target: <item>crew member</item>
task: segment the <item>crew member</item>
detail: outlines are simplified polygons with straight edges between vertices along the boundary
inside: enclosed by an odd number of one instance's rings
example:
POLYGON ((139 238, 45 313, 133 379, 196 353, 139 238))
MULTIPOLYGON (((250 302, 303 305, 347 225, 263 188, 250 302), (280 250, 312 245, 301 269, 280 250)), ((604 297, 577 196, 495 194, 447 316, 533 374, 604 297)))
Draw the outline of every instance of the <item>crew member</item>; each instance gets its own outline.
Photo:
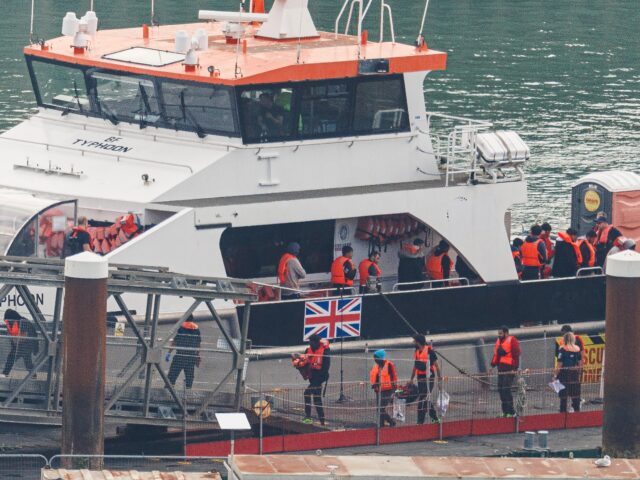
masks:
POLYGON ((432 401, 429 397, 434 388, 436 375, 439 380, 441 378, 441 374, 437 356, 431 345, 428 345, 425 336, 420 334, 415 334, 413 337, 415 350, 414 355, 414 365, 411 376, 410 382, 413 383, 414 379, 417 378, 418 390, 418 424, 423 424, 425 420, 427 407, 427 401, 429 401, 429 416, 433 422, 439 422, 439 420, 432 401), (427 373, 429 373, 429 377, 427 381, 427 373))
POLYGON ((394 364, 390 361, 386 360, 386 354, 385 350, 377 350, 374 354, 374 365, 370 372, 370 382, 376 394, 376 404, 380 405, 379 420, 379 424, 382 428, 387 422, 391 427, 395 426, 395 422, 391 416, 387 413, 387 408, 392 401, 393 394, 397 388, 397 376, 394 364))
POLYGON ((541 226, 541 233, 539 238, 544 242, 546 251, 546 263, 549 264, 554 256, 555 250, 552 241, 550 237, 552 228, 548 222, 544 222, 541 226))
POLYGON ((16 311, 12 309, 6 309, 4 316, 4 321, 11 339, 11 348, 6 360, 3 372, 0 376, 2 378, 8 377, 16 361, 21 358, 24 362, 26 369, 30 372, 33 368, 32 356, 38 352, 39 348, 37 338, 37 333, 32 323, 25 319, 16 311))
POLYGON ((262 92, 259 97, 259 112, 257 118, 258 123, 261 128, 261 133, 265 140, 281 137, 284 133, 285 127, 284 123, 285 117, 285 112, 283 108, 275 103, 273 95, 268 92, 262 92))
POLYGON ((544 242, 538 238, 542 231, 540 225, 533 225, 530 230, 530 234, 526 238, 521 248, 522 263, 523 267, 522 276, 522 280, 535 280, 540 278, 541 269, 546 264, 546 248, 544 242))
POLYGON ((288 244, 286 251, 282 256, 279 262, 278 269, 278 279, 279 283, 283 288, 281 291, 281 299, 293 299, 300 298, 299 290, 300 286, 299 282, 306 277, 306 273, 299 260, 300 246, 298 242, 292 242, 288 244))
POLYGON ((477 284, 482 283, 481 277, 476 273, 462 257, 459 253, 456 258, 455 266, 455 270, 460 278, 466 278, 469 282, 469 284, 477 284))
POLYGON ((498 376, 498 389, 502 407, 502 416, 507 417, 511 417, 515 415, 512 392, 512 387, 516 373, 519 367, 519 362, 521 351, 518 340, 513 336, 509 335, 509 329, 505 326, 501 326, 498 332, 498 338, 495 344, 493 357, 491 363, 492 368, 497 366, 498 376))
POLYGON ((635 250, 636 246, 635 240, 621 236, 618 236, 613 242, 613 247, 609 251, 605 259, 604 270, 606 272, 607 263, 608 257, 617 253, 627 250, 635 250))
POLYGON ((85 251, 93 251, 93 241, 88 231, 88 222, 87 217, 82 216, 78 218, 78 224, 65 237, 63 247, 63 252, 61 258, 65 258, 85 251))
POLYGON ((315 407, 318 418, 321 425, 325 425, 325 417, 322 399, 322 388, 324 383, 328 381, 331 358, 329 344, 322 341, 318 335, 312 334, 309 338, 309 345, 305 352, 309 366, 310 373, 308 386, 304 392, 304 400, 305 416, 303 423, 308 424, 312 424, 311 414, 312 400, 315 407))
MULTIPOLYGON (((433 280, 444 280, 449 279, 452 262, 448 254, 450 247, 448 243, 444 240, 441 240, 427 261, 426 266, 428 276, 433 280)), ((432 287, 437 288, 446 285, 446 282, 434 282, 432 287)))
POLYGON ((594 246, 597 235, 594 230, 589 230, 584 238, 578 239, 577 243, 579 247, 582 258, 582 262, 579 268, 587 268, 594 267, 596 262, 596 252, 594 246))
POLYGON ((511 247, 511 251, 515 266, 518 277, 520 280, 522 277, 523 267, 521 249, 524 242, 521 238, 515 238, 512 243, 511 247))
MULTIPOLYGON (((194 319, 193 315, 190 315, 186 321, 180 326, 174 338, 171 343, 171 350, 176 349, 169 369, 168 378, 171 384, 175 386, 176 381, 181 372, 184 371, 185 385, 187 389, 191 389, 194 381, 195 371, 195 367, 201 364, 200 350, 201 342, 201 334, 198 326, 194 319)), ((169 357, 170 351, 167 355, 169 357)))
POLYGON ((608 223, 608 218, 606 213, 601 211, 597 213, 595 221, 596 225, 595 230, 597 236, 596 243, 596 265, 604 268, 604 264, 609 250, 613 247, 615 239, 622 235, 619 230, 608 223))
POLYGON ((576 242, 577 232, 574 228, 569 228, 564 232, 558 232, 558 237, 555 246, 555 257, 552 269, 552 276, 557 278, 570 277, 574 277, 578 269, 582 263, 582 256, 580 248, 576 242))
POLYGON ((416 283, 425 280, 424 270, 425 260, 425 254, 424 241, 419 238, 415 238, 412 243, 401 243, 401 247, 398 253, 399 258, 398 271, 398 290, 412 290, 421 289, 423 284, 416 283))
POLYGON ((380 252, 372 250, 368 258, 361 261, 358 267, 359 274, 360 294, 367 293, 373 293, 381 291, 381 280, 382 272, 379 266, 379 262, 381 257, 380 252))
POLYGON ((357 273, 357 270, 352 260, 353 256, 353 248, 350 246, 344 246, 342 249, 342 256, 335 259, 331 267, 331 282, 335 289, 335 295, 343 295, 345 287, 346 288, 352 287, 354 279, 357 273))

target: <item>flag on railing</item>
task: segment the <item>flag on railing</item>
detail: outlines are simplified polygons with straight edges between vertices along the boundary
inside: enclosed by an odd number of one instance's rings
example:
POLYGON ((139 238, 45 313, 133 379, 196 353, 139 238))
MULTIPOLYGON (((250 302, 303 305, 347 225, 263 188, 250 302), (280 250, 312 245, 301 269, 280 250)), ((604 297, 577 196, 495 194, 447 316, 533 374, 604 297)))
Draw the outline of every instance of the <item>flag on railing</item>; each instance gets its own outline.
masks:
POLYGON ((320 338, 329 339, 356 337, 360 337, 362 304, 362 297, 344 298, 339 299, 310 301, 305 302, 305 311, 303 341, 307 341, 312 334, 317 334, 320 338))

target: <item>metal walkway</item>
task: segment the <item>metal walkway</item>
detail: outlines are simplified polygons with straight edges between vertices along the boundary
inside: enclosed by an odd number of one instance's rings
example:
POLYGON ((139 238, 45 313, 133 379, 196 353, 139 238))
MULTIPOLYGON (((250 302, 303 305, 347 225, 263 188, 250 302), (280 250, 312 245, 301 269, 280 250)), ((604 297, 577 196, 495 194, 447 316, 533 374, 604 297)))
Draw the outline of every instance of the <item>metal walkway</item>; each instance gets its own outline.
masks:
MULTIPOLYGON (((131 265, 110 265, 108 284, 109 304, 115 306, 118 322, 108 326, 105 400, 107 419, 120 423, 168 426, 210 422, 213 412, 223 409, 235 410, 240 407, 247 362, 245 356, 250 307, 256 297, 243 281, 225 278, 197 277, 173 273, 162 267, 143 267, 131 265), (193 312, 197 312, 203 341, 198 353, 200 359, 192 389, 187 389, 182 374, 174 386, 169 380, 168 374, 171 363, 181 360, 172 355, 171 341, 181 325, 193 312), (244 316, 241 329, 237 316, 222 318, 214 306, 214 301, 245 301, 244 316), (161 300, 168 297, 182 307, 173 320, 163 320, 160 315, 161 300), (146 306, 144 315, 138 315, 126 305, 136 299, 146 306)), ((18 310, 36 329, 37 337, 0 337, 0 361, 6 358, 13 342, 17 343, 16 363, 8 377, 0 379, 0 421, 27 423, 60 424, 62 414, 62 306, 64 295, 64 261, 0 256, 0 299, 5 299, 13 290, 21 300, 18 310), (44 290, 54 293, 55 302, 51 318, 44 315, 34 292, 44 290), (32 361, 32 365, 20 355, 24 351, 32 361)))

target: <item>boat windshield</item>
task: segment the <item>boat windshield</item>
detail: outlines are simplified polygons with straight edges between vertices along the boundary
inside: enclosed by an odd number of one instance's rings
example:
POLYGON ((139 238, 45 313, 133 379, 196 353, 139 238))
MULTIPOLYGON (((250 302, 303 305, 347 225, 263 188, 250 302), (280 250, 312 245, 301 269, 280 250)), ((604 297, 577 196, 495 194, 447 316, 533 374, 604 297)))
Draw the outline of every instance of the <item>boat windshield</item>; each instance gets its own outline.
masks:
POLYGON ((72 227, 75 219, 76 201, 56 202, 50 199, 36 197, 26 192, 4 189, 0 189, 0 254, 7 255, 48 258, 59 258, 62 251, 65 232, 72 227))

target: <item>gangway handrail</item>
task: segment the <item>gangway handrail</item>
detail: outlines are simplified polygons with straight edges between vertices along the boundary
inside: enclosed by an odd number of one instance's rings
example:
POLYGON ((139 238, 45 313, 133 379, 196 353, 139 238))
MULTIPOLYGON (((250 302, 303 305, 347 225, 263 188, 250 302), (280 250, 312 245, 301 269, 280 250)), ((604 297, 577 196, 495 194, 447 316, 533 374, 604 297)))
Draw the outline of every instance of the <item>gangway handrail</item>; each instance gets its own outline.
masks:
MULTIPOLYGON (((302 298, 306 298, 309 294, 327 292, 334 292, 340 288, 335 287, 331 287, 319 289, 312 289, 308 290, 289 288, 291 287, 286 287, 276 284, 271 284, 253 281, 252 284, 262 287, 268 287, 281 292, 284 291, 290 292, 295 294, 299 294, 302 298)), ((355 295, 357 294, 355 286, 350 286, 342 288, 343 291, 350 291, 349 295, 355 295)), ((280 293, 280 298, 277 300, 282 300, 280 293)), ((330 297, 333 295, 328 295, 325 297, 330 297)), ((333 296, 339 296, 338 294, 333 296)), ((260 301, 256 302, 260 304, 260 301)))
MULTIPOLYGON (((431 287, 432 284, 437 283, 441 283, 459 281, 462 283, 458 286, 470 286, 469 278, 464 277, 450 277, 452 278, 436 280, 430 279, 426 279, 422 281, 408 282, 400 282, 393 285, 392 291, 394 292, 399 291, 398 288, 400 286, 419 285, 423 285, 427 284, 431 287)), ((416 290, 420 290, 424 289, 424 287, 416 289, 416 290)))
POLYGON ((585 267, 578 269, 575 276, 578 277, 582 276, 586 276, 590 273, 592 273, 596 275, 604 275, 604 272, 602 267, 598 266, 593 266, 595 267, 585 267))

